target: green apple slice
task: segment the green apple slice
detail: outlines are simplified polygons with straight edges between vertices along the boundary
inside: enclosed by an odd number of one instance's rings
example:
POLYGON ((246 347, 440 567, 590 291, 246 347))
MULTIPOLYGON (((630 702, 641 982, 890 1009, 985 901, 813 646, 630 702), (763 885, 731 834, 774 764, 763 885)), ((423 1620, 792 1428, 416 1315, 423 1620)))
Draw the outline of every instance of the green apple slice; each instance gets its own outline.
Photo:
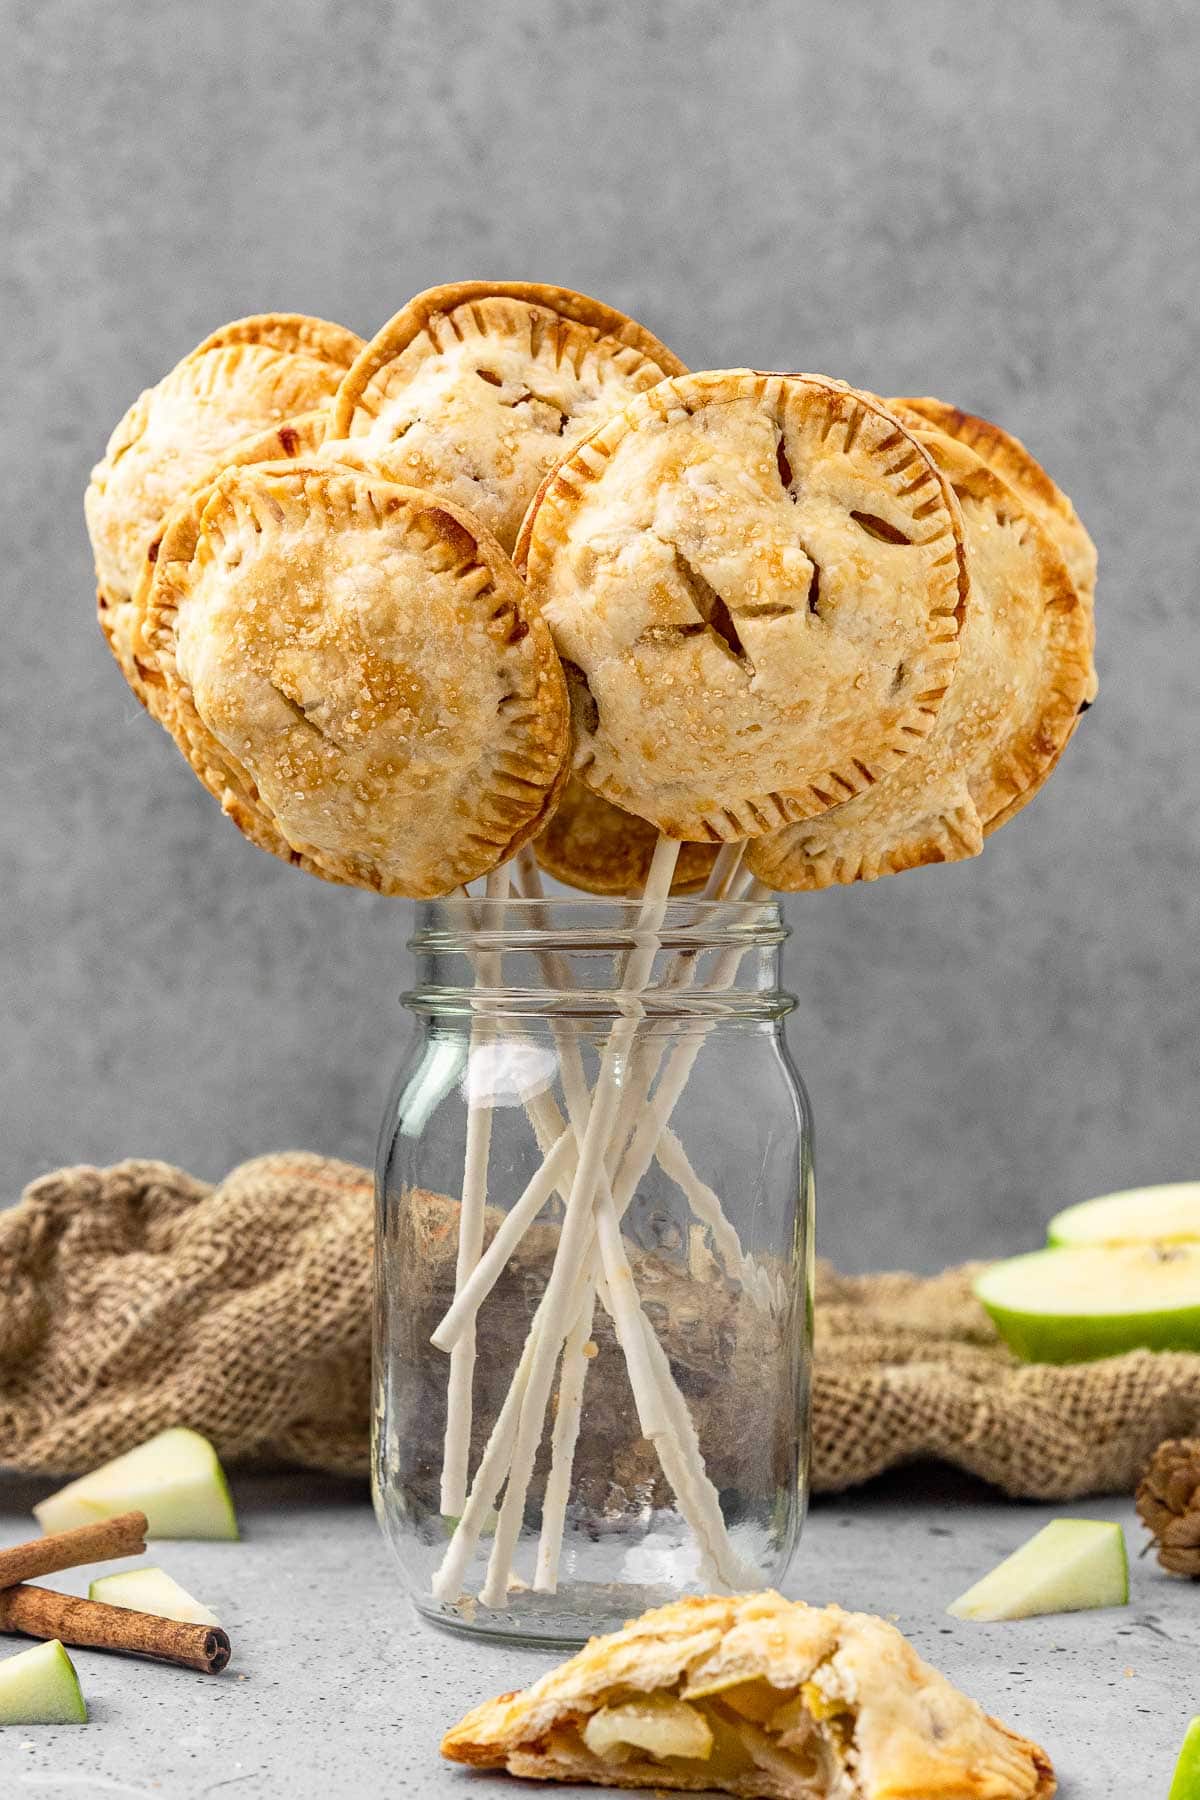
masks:
POLYGON ((1141 1347, 1158 1350, 1200 1351, 1200 1243, 1042 1250, 1010 1259, 987 1268, 975 1281, 975 1292, 1010 1347, 1024 1360, 1057 1363, 1091 1360, 1141 1347))
POLYGON ((0 1661, 0 1725, 66 1724, 87 1722, 88 1714, 75 1669, 62 1643, 54 1638, 0 1661))
POLYGON ((1131 1244, 1200 1242, 1200 1182, 1185 1182, 1130 1189, 1106 1195, 1067 1208, 1052 1217, 1047 1231, 1050 1246, 1076 1247, 1091 1245, 1117 1246, 1131 1244))
POLYGON ((977 1621, 996 1621, 1122 1605, 1128 1603, 1128 1563, 1123 1531, 1119 1524, 1079 1519, 1058 1519, 1051 1522, 946 1608, 952 1616, 977 1621))
POLYGON ((1200 1800, 1200 1715, 1190 1722, 1184 1737, 1167 1800, 1200 1800))
POLYGON ((184 1622, 216 1626, 221 1623, 215 1614, 191 1595, 166 1572, 156 1566, 131 1570, 123 1570, 90 1582, 88 1596, 90 1600, 184 1622))
POLYGON ((223 1470, 210 1442, 199 1434, 186 1428, 171 1428, 60 1490, 32 1510, 46 1533, 90 1523, 133 1509, 147 1514, 147 1538, 237 1539, 239 1535, 232 1501, 223 1470))

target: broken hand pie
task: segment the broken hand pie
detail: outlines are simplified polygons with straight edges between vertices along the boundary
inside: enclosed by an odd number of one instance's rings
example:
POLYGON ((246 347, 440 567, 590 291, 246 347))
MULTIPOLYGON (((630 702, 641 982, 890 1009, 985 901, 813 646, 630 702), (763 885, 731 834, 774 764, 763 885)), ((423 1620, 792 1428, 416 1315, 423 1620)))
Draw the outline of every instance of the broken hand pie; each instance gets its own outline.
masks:
POLYGON ((331 322, 294 314, 267 314, 234 321, 211 335, 132 405, 111 435, 103 460, 94 467, 85 497, 85 513, 95 560, 100 623, 111 648, 135 692, 145 701, 145 689, 132 657, 130 605, 167 511, 231 462, 267 460, 311 452, 324 434, 325 407, 362 344, 357 335, 331 322))
POLYGON ((340 385, 331 426, 331 454, 447 496, 472 510, 510 552, 526 509, 548 470, 579 440, 634 396, 684 367, 651 333, 625 315, 584 295, 542 284, 471 281, 436 287, 415 297, 366 345, 340 385))
POLYGON ((771 1592, 751 1596, 690 1599, 648 1613, 615 1634, 591 1641, 578 1655, 525 1690, 478 1706, 444 1738, 442 1752, 452 1760, 525 1777, 665 1790, 712 1791, 776 1800, 1047 1800, 1057 1785, 1045 1751, 1001 1725, 920 1658, 897 1629, 874 1616, 788 1602, 771 1592))
POLYGON ((875 878, 930 863, 961 860, 981 852, 985 833, 1046 778, 1061 754, 1093 687, 1091 620, 1055 542, 1010 487, 967 444, 928 426, 922 416, 893 400, 896 415, 913 430, 953 487, 964 519, 971 594, 957 671, 932 732, 895 772, 817 820, 792 825, 751 845, 747 861, 757 877, 787 891, 875 878))
POLYGON ((904 760, 931 731, 955 669, 966 591, 961 519, 949 486, 914 437, 874 398, 823 377, 734 370, 673 378, 632 403, 582 443, 546 481, 523 526, 516 557, 556 639, 572 691, 577 773, 606 798, 672 837, 712 842, 752 837, 818 814, 880 779, 904 760))
POLYGON ((164 537, 136 632, 138 657, 163 686, 157 709, 195 770, 252 840, 318 875, 392 894, 440 896, 496 866, 539 830, 565 777, 569 725, 565 686, 549 634, 500 545, 469 515, 433 496, 348 469, 297 462, 231 467, 207 490, 177 511, 164 537))

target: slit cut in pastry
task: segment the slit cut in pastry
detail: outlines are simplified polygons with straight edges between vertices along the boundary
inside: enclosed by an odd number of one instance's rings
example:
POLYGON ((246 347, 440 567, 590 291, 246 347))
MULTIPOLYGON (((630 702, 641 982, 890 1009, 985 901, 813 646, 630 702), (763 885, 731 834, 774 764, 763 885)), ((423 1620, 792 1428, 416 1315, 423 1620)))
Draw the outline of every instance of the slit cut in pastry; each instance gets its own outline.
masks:
POLYGON ((584 295, 539 283, 470 281, 435 287, 415 297, 365 346, 339 388, 329 438, 352 440, 331 453, 410 485, 429 488, 471 509, 510 552, 526 509, 546 473, 579 440, 630 399, 685 367, 664 344, 626 315, 584 295))
POLYGON ((142 579, 147 556, 170 509, 234 461, 259 460, 309 453, 324 434, 324 412, 362 340, 338 324, 301 315, 267 314, 234 321, 212 334, 131 406, 113 432, 102 460, 93 469, 85 498, 85 514, 95 561, 99 620, 109 646, 138 697, 147 699, 130 654, 131 621, 126 609, 142 579))
POLYGON ((134 640, 139 663, 160 686, 155 709, 199 777, 252 842, 317 875, 389 894, 435 897, 493 869, 540 829, 566 777, 570 724, 564 680, 549 634, 502 548, 471 515, 426 493, 312 461, 232 467, 173 515, 141 604, 134 640))
MULTIPOLYGON (((638 816, 624 812, 585 785, 577 776, 570 777, 558 807, 533 846, 539 865, 549 874, 565 884, 599 895, 626 895, 639 893, 644 885, 659 834, 638 816)), ((685 842, 680 848, 671 887, 672 893, 689 894, 703 889, 718 854, 717 846, 685 842)))
POLYGON ((1001 1725, 920 1658, 898 1630, 881 1619, 832 1606, 818 1609, 770 1594, 685 1600, 646 1614, 617 1633, 591 1641, 577 1656, 527 1689, 478 1706, 442 1741, 443 1756, 482 1768, 502 1768, 517 1776, 636 1788, 728 1793, 763 1800, 1047 1800, 1056 1792, 1053 1769, 1044 1750, 1001 1725))
POLYGON ((747 862, 757 877, 785 890, 813 889, 877 877, 932 863, 957 861, 980 854, 987 831, 1052 770, 1069 740, 1092 685, 1091 624, 1059 549, 1012 489, 967 446, 926 425, 921 416, 893 401, 898 416, 913 431, 954 488, 964 520, 972 599, 962 634, 958 669, 934 728, 903 765, 869 789, 813 821, 787 827, 750 845, 747 862))
POLYGON ((931 731, 954 673, 968 592, 961 518, 949 486, 911 433, 875 398, 824 377, 735 370, 672 378, 634 402, 585 440, 546 480, 524 523, 515 557, 554 634, 571 685, 578 775, 597 792, 673 837, 710 843, 752 837, 822 813, 897 768, 931 731))

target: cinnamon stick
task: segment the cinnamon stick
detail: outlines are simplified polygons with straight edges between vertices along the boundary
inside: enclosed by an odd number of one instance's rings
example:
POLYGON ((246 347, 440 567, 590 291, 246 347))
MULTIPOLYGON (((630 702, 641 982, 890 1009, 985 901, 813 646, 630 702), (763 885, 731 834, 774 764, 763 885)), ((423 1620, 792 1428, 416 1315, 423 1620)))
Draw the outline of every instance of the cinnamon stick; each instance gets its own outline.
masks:
POLYGON ((59 1639, 64 1645, 112 1650, 144 1656, 209 1673, 220 1673, 229 1663, 231 1649, 228 1635, 218 1627, 187 1623, 59 1593, 33 1585, 20 1585, 0 1591, 0 1631, 20 1633, 41 1639, 59 1639))
POLYGON ((95 1523, 59 1532, 0 1550, 0 1590, 35 1577, 74 1567, 142 1553, 145 1549, 146 1515, 139 1511, 130 1511, 95 1523))

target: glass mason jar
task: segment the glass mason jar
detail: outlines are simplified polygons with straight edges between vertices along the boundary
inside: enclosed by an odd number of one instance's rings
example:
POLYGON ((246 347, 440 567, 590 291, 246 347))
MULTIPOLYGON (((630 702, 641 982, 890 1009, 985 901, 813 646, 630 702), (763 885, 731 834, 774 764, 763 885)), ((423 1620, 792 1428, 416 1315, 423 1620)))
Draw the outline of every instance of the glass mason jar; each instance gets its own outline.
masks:
POLYGON ((418 1610, 440 1624, 516 1640, 572 1645, 681 1595, 762 1587, 780 1582, 797 1543, 807 1492, 813 1178, 809 1104, 786 1049, 782 1021, 795 1002, 778 985, 778 949, 786 934, 776 902, 672 900, 651 915, 642 901, 576 898, 437 901, 417 908, 417 984, 404 1000, 419 1024, 388 1104, 378 1162, 373 1459, 375 1507, 418 1610))

